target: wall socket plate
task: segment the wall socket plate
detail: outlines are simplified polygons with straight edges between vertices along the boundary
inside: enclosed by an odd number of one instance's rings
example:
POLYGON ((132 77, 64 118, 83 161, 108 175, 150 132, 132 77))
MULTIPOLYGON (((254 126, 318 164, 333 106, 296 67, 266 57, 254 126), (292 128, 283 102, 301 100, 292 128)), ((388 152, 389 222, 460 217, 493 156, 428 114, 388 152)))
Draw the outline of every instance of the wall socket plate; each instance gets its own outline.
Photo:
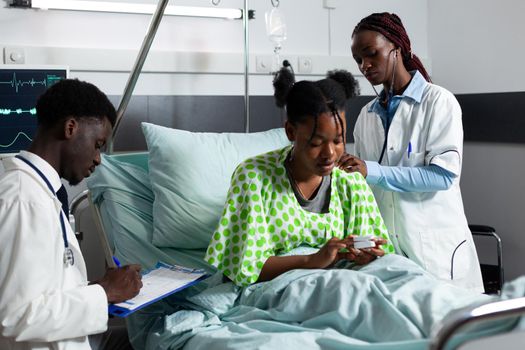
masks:
POLYGON ((25 52, 24 48, 16 47, 5 47, 4 50, 4 63, 7 64, 24 64, 25 62, 25 52))
MULTIPOLYGON (((272 65, 274 61, 274 55, 257 55, 255 58, 256 63, 255 70, 258 73, 272 73, 272 65)), ((287 60, 291 64, 293 69, 296 69, 297 63, 297 56, 289 56, 285 55, 280 57, 280 65, 274 70, 278 70, 282 65, 282 61, 287 60)))
POLYGON ((312 73, 313 67, 313 65, 312 58, 308 56, 299 56, 298 61, 298 72, 301 73, 312 73))
POLYGON ((271 56, 266 55, 264 56, 256 56, 256 72, 261 73, 269 73, 271 72, 273 57, 271 56))

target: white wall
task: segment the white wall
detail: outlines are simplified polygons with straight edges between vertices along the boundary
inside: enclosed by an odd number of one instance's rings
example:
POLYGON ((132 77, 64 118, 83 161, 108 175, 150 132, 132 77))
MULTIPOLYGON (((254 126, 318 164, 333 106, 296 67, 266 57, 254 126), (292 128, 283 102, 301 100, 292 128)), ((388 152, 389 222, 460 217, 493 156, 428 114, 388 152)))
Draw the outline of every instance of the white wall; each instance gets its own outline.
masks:
MULTIPOLYGON (((442 0, 428 2, 428 17, 429 49, 432 59, 433 79, 436 83, 444 86, 453 92, 461 94, 518 91, 525 91, 525 66, 522 62, 525 55, 525 46, 520 38, 525 32, 525 22, 522 17, 525 12, 525 3, 521 0, 502 0, 497 2, 489 0, 442 0)), ((525 195, 525 144, 466 143, 464 151, 462 190, 466 212, 470 222, 494 226, 503 241, 504 262, 507 280, 525 274, 525 243, 523 232, 525 225, 524 201, 525 195)), ((523 111, 516 111, 516 118, 523 118, 523 111)))
POLYGON ((525 91, 525 65, 521 63, 525 53, 525 47, 521 39, 525 29, 523 18, 525 11, 525 2, 521 0, 503 0, 496 2, 492 0, 442 0, 438 1, 428 1, 428 18, 429 48, 433 63, 433 72, 435 83, 444 85, 454 93, 475 93, 525 91))
MULTIPOLYGON (((26 51, 26 63, 45 64, 68 64, 71 68, 72 76, 93 82, 108 94, 122 94, 128 75, 149 24, 149 16, 143 15, 30 10, 0 8, 0 22, 2 26, 0 33, 0 48, 19 47, 26 51)), ((243 44, 242 22, 210 19, 171 17, 166 16, 161 23, 150 54, 136 88, 135 94, 243 94, 242 60, 243 44), (213 74, 187 74, 188 70, 213 74)), ((313 74, 320 75, 333 68, 346 68, 357 74, 357 68, 350 55, 350 36, 353 28, 361 18, 374 11, 394 11, 401 15, 413 39, 414 49, 423 60, 428 60, 427 31, 427 2, 418 0, 377 0, 373 1, 343 0, 332 1, 336 8, 332 10, 324 9, 322 0, 281 0, 280 8, 285 14, 288 27, 288 37, 283 46, 282 55, 296 60, 298 56, 310 56, 313 60, 313 74)), ((256 73, 254 56, 271 55, 273 51, 272 43, 266 38, 264 13, 271 8, 270 0, 252 0, 249 7, 256 10, 256 19, 250 22, 250 72, 250 95, 271 95, 271 75, 256 73)), ((211 6, 211 0, 172 0, 169 5, 211 6)), ((240 0, 221 0, 221 7, 242 8, 244 3, 240 0)), ((363 94, 374 93, 369 85, 362 79, 363 94)))

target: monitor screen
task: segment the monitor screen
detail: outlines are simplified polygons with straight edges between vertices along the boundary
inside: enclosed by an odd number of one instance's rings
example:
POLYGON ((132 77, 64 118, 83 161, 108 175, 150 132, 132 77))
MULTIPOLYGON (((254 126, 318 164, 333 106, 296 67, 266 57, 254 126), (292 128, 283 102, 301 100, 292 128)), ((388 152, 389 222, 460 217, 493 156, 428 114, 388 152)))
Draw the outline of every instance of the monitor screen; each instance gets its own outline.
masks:
POLYGON ((38 66, 16 65, 0 65, 0 156, 10 153, 17 153, 21 150, 27 149, 31 142, 35 133, 37 127, 36 108, 36 102, 39 96, 49 87, 59 81, 68 77, 68 68, 60 66, 38 66))

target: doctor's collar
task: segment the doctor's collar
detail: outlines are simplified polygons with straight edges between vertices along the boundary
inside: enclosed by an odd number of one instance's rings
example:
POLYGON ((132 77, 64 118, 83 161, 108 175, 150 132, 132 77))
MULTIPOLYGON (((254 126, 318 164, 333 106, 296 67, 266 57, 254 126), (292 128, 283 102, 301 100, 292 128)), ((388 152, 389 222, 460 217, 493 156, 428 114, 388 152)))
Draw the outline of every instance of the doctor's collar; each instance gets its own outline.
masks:
MULTIPOLYGON (((422 96, 425 88, 428 83, 419 71, 415 70, 408 72, 411 74, 412 78, 409 84, 401 96, 403 98, 408 98, 412 100, 417 103, 421 103, 422 96)), ((385 98, 385 93, 384 88, 380 93, 375 99, 368 109, 368 112, 373 112, 376 104, 378 104, 380 100, 385 98)))

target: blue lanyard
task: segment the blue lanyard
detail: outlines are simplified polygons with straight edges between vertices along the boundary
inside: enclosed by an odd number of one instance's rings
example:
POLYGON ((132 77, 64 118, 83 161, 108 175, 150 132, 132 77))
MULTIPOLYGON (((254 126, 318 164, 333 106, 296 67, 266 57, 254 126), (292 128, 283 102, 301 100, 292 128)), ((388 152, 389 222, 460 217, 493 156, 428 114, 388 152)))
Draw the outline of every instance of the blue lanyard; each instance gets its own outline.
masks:
MULTIPOLYGON (((64 258, 64 263, 66 266, 70 264, 73 265, 74 262, 72 252, 69 246, 63 216, 59 212, 59 217, 61 225, 62 232, 65 249, 64 258)), ((15 157, 21 160, 31 167, 44 181, 48 187, 55 197, 57 196, 54 190, 46 176, 32 163, 28 160, 20 155, 16 155, 15 157)))

